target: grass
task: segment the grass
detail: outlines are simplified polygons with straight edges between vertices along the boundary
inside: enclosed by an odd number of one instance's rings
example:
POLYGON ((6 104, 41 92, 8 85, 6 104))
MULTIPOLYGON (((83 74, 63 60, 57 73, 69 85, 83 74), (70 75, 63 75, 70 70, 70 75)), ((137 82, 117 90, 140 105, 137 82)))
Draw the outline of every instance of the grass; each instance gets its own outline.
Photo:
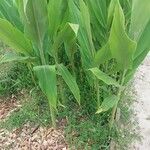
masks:
MULTIPOLYGON (((121 110, 120 122, 113 127, 113 130, 109 131, 109 127, 106 119, 108 114, 109 113, 104 113, 101 115, 90 115, 91 111, 80 108, 73 102, 68 102, 67 105, 69 105, 68 109, 61 108, 61 110, 57 117, 58 122, 64 119, 66 123, 64 124, 65 136, 67 142, 71 148, 87 150, 108 150, 110 147, 110 139, 114 139, 113 140, 117 146, 117 150, 127 150, 130 143, 138 137, 135 131, 134 132, 135 124, 131 120, 132 114, 132 110, 128 108, 130 108, 130 104, 132 104, 131 97, 128 97, 130 101, 125 105, 120 104, 120 112, 121 110)), ((24 124, 28 122, 34 125, 46 126, 50 126, 50 121, 48 105, 46 99, 40 95, 38 90, 34 90, 31 94, 27 93, 24 97, 22 102, 22 106, 19 110, 12 113, 11 115, 2 125, 8 129, 20 128, 24 124), (38 101, 37 99, 38 96, 38 101)), ((121 102, 124 103, 124 101, 121 102)))
POLYGON ((31 80, 31 76, 29 72, 27 67, 23 64, 19 64, 15 63, 14 64, 10 64, 6 65, 7 64, 0 66, 1 71, 0 73, 1 74, 0 77, 1 84, 0 82, 1 88, 1 93, 4 95, 8 95, 6 94, 12 95, 10 94, 16 93, 22 90, 23 89, 28 89, 33 87, 33 82, 31 80))
MULTIPOLYGON (((110 148, 110 139, 113 139, 117 145, 118 150, 127 150, 128 148, 128 144, 130 143, 137 137, 136 134, 131 127, 132 124, 130 116, 128 114, 126 118, 125 115, 130 113, 128 107, 129 109, 129 105, 128 104, 125 108, 121 108, 122 112, 121 113, 121 117, 124 121, 124 126, 122 123, 123 129, 120 124, 116 124, 111 132, 109 132, 109 128, 107 124, 105 123, 106 121, 105 116, 106 114, 91 117, 91 115, 86 115, 89 113, 81 110, 84 110, 82 109, 77 107, 76 103, 72 103, 70 104, 73 109, 64 109, 60 110, 62 111, 58 116, 58 121, 61 121, 61 118, 64 118, 66 122, 64 129, 65 129, 65 134, 66 140, 71 148, 79 149, 106 150, 110 148), (126 126, 125 124, 126 121, 126 126)), ((12 113, 11 115, 2 125, 8 129, 20 128, 24 124, 28 122, 29 122, 34 125, 46 126, 50 126, 49 110, 45 99, 45 103, 43 103, 43 100, 37 102, 37 100, 33 99, 27 94, 24 98, 25 100, 22 106, 19 110, 12 113), (44 110, 40 113, 39 110, 44 110)))
MULTIPOLYGON (((3 122, 1 122, 1 127, 5 127, 10 130, 14 129, 15 128, 19 128, 23 126, 24 124, 28 122, 34 125, 37 125, 46 126, 50 124, 50 120, 49 113, 48 105, 46 99, 43 98, 45 97, 39 96, 37 101, 37 97, 35 98, 35 94, 38 90, 35 92, 34 90, 34 94, 31 95, 29 92, 24 93, 24 95, 20 97, 17 97, 20 102, 22 106, 15 111, 3 122)), ((36 95, 37 96, 37 93, 36 95)))

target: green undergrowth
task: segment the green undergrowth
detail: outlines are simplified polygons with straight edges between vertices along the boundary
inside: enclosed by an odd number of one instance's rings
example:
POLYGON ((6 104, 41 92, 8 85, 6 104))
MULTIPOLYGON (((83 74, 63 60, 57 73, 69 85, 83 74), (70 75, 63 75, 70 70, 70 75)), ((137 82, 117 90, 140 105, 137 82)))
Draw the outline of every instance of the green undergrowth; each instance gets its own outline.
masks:
MULTIPOLYGON (((82 82, 84 82, 84 85, 80 85, 80 89, 83 91, 81 97, 81 106, 77 105, 73 96, 69 90, 67 90, 66 86, 67 85, 63 84, 63 98, 66 99, 65 101, 61 100, 58 109, 57 117, 57 121, 58 127, 64 128, 66 141, 69 145, 70 149, 93 150, 108 150, 112 145, 118 150, 128 150, 128 145, 134 140, 138 137, 135 131, 136 124, 133 118, 133 111, 130 107, 132 104, 134 99, 128 91, 125 94, 120 102, 117 113, 117 117, 119 118, 119 122, 115 124, 110 132, 109 127, 110 111, 99 114, 95 114, 96 110, 96 93, 90 93, 90 88, 87 81, 82 77, 82 82), (114 142, 116 144, 110 144, 114 142)), ((1 79, 10 79, 3 83, 2 84, 4 88, 2 93, 3 97, 8 97, 12 94, 16 95, 19 102, 21 106, 13 112, 11 114, 6 120, 0 123, 0 127, 5 128, 11 130, 15 128, 21 128, 24 124, 29 123, 34 126, 38 125, 43 126, 51 126, 50 115, 48 104, 46 98, 36 86, 29 79, 31 75, 27 68, 22 65, 18 64, 8 64, 0 71, 4 73, 1 73, 1 79), (19 94, 23 90, 27 91, 22 93, 24 94, 19 94), (9 70, 7 74, 5 74, 7 68, 9 70), (18 81, 16 85, 13 81, 18 81)), ((62 92, 58 96, 62 99, 62 92)), ((106 93, 100 93, 106 95, 107 90, 106 93)))
POLYGON ((14 93, 18 93, 23 89, 31 89, 33 85, 33 82, 31 80, 31 76, 29 72, 27 67, 23 64, 19 64, 15 63, 14 64, 10 64, 6 65, 7 64, 0 66, 0 89, 1 95, 10 95, 14 93))
MULTIPOLYGON (((22 63, 12 62, 10 63, 4 64, 0 64, 0 96, 10 96, 10 95, 19 93, 22 89, 27 89, 29 90, 33 88, 34 84, 33 79, 32 81, 31 73, 26 65, 22 63)), ((2 57, 4 53, 2 49, 0 52, 0 58, 2 57)), ((5 49, 7 49, 6 47, 5 49)), ((9 49, 8 50, 9 52, 9 49)))
MULTIPOLYGON (((120 121, 114 125, 111 131, 109 130, 108 121, 109 116, 109 112, 104 113, 95 116, 94 110, 94 106, 92 110, 92 105, 95 105, 91 103, 91 107, 87 104, 83 104, 80 108, 73 100, 71 95, 68 96, 68 101, 66 104, 67 108, 60 107, 59 110, 60 113, 57 115, 57 119, 58 127, 64 128, 66 141, 69 145, 70 149, 95 150, 109 150, 112 142, 115 143, 115 149, 120 150, 128 150, 128 147, 132 141, 134 141, 138 136, 134 129, 137 126, 133 118, 133 111, 130 107, 133 101, 133 98, 126 94, 119 105, 119 114, 120 121), (128 98, 128 103, 127 101, 128 98)), ((33 91, 27 92, 21 99, 22 107, 12 113, 8 119, 7 118, 5 122, 1 123, 1 127, 5 127, 10 130, 22 127, 25 123, 29 122, 31 125, 50 126, 50 118, 48 106, 47 102, 45 98, 38 89, 33 89, 33 91)))
POLYGON ((132 102, 133 104, 134 98, 128 93, 130 92, 126 92, 121 101, 118 108, 118 117, 119 121, 115 123, 111 131, 110 132, 108 121, 109 116, 109 112, 104 113, 100 115, 94 115, 94 111, 89 107, 88 106, 90 105, 83 105, 84 108, 80 108, 72 103, 70 103, 69 107, 66 107, 69 109, 67 109, 60 114, 61 118, 63 117, 67 119, 67 124, 65 128, 65 131, 66 139, 72 149, 76 149, 99 150, 107 150, 111 148, 109 147, 114 147, 115 150, 128 150, 130 145, 134 140, 139 139, 139 137, 136 129, 137 125, 137 124, 133 116, 133 111, 131 108, 132 102), (113 141, 114 144, 109 144, 113 141))
POLYGON ((46 126, 51 123, 50 122, 49 111, 47 103, 44 100, 44 98, 36 93, 36 97, 37 96, 35 99, 35 91, 32 95, 28 92, 25 92, 23 96, 19 97, 17 97, 20 102, 20 103, 22 106, 18 108, 14 111, 11 114, 5 121, 1 122, 1 126, 2 128, 5 127, 9 130, 11 130, 15 128, 20 128, 25 124, 28 122, 32 124, 33 125, 37 125, 46 126), (38 96, 38 101, 37 99, 38 96))

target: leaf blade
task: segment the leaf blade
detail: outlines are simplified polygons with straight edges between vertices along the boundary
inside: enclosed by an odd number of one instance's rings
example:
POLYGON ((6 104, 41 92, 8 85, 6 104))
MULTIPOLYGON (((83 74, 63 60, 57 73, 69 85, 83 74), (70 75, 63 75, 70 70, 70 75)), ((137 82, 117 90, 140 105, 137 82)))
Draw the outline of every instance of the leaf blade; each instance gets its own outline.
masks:
POLYGON ((117 1, 113 22, 111 29, 109 41, 110 50, 111 50, 112 57, 116 59, 118 67, 122 70, 127 69, 131 69, 132 67, 133 62, 133 58, 136 48, 136 42, 135 42, 129 38, 126 32, 125 27, 125 19, 123 11, 118 0, 117 1))
POLYGON ((36 75, 38 79, 39 83, 39 85, 44 94, 47 96, 49 103, 53 108, 57 109, 57 87, 56 72, 55 66, 43 65, 45 66, 37 66, 33 68, 36 75))
POLYGON ((7 20, 3 19, 0 18, 0 37, 3 42, 7 44, 17 52, 24 53, 22 54, 28 55, 32 53, 32 46, 29 40, 25 37, 23 33, 16 28, 10 23, 7 20))
POLYGON ((108 111, 110 109, 114 107, 118 102, 118 97, 115 95, 110 95, 112 96, 107 96, 109 97, 105 98, 101 105, 98 109, 96 113, 97 114, 108 111))
POLYGON ((79 104, 80 104, 80 91, 75 79, 64 65, 58 65, 58 70, 64 80, 70 89, 76 99, 79 104))
POLYGON ((96 67, 94 68, 88 69, 100 80, 101 80, 108 85, 113 85, 117 87, 121 87, 121 85, 114 79, 109 76, 105 73, 101 71, 96 67))

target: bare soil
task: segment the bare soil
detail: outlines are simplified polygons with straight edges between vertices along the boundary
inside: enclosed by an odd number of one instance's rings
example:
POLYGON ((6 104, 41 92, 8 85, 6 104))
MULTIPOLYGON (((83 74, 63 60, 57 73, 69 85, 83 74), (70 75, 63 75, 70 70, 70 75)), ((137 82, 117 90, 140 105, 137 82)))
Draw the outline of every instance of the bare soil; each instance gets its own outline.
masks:
POLYGON ((135 109, 136 115, 137 120, 139 128, 140 128, 139 130, 141 137, 141 141, 133 143, 133 148, 130 149, 133 150, 150 150, 150 55, 148 55, 148 56, 141 66, 140 67, 136 75, 134 83, 136 95, 136 101, 134 104, 133 108, 135 109))

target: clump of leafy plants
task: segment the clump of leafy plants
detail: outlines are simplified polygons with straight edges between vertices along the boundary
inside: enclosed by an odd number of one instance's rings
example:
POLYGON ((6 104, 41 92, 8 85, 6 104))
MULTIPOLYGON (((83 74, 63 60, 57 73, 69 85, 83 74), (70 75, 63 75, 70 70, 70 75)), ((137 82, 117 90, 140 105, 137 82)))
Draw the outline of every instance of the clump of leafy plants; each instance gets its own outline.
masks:
MULTIPOLYGON (((56 127, 56 115, 60 107, 66 108, 65 104, 69 100, 76 100, 78 106, 84 110, 88 109, 92 110, 91 116, 95 118, 102 115, 108 114, 104 120, 104 126, 109 126, 110 131, 114 128, 118 106, 126 87, 133 76, 137 69, 148 53, 150 48, 150 15, 150 4, 148 0, 100 0, 102 1, 94 0, 42 0, 16 0, 14 1, 8 0, 6 1, 0 1, 0 7, 5 8, 6 9, 0 9, 0 39, 7 44, 13 49, 10 53, 7 52, 0 60, 1 64, 2 64, 14 61, 26 63, 32 76, 31 80, 35 80, 35 86, 39 86, 48 100, 50 111, 52 125, 56 127), (8 4, 11 9, 6 8, 8 4), (85 103, 87 107, 83 107, 85 103)), ((99 123, 96 127, 100 125, 99 119, 97 118, 97 123, 99 123)))

